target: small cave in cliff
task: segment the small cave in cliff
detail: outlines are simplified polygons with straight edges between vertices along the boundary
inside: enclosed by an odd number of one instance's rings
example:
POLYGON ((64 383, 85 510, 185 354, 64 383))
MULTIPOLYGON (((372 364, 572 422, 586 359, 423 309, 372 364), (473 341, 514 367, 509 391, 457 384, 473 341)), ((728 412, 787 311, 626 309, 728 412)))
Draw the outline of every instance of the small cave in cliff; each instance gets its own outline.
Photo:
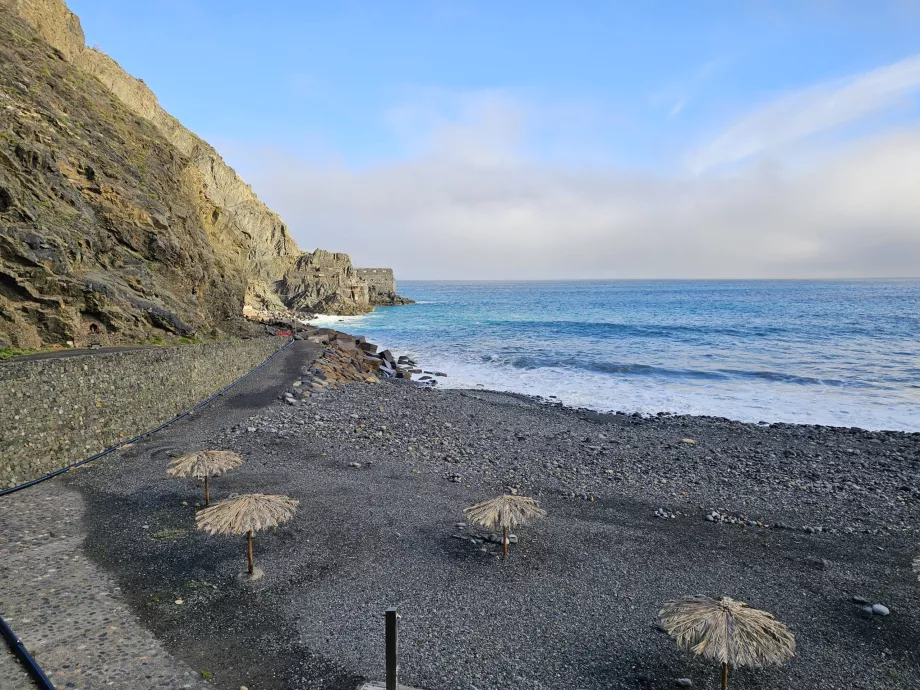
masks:
POLYGON ((6 212, 12 205, 12 196, 10 192, 5 187, 0 187, 0 212, 6 212))
POLYGON ((116 330, 113 321, 104 312, 92 310, 84 310, 80 312, 82 326, 87 334, 99 334, 111 331, 116 330))

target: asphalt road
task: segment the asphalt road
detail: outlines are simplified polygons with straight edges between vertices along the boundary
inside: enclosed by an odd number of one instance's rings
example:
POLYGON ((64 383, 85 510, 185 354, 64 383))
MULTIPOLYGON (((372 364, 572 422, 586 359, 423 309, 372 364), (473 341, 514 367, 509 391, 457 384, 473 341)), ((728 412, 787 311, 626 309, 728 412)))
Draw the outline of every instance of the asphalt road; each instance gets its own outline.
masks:
POLYGON ((151 349, 158 346, 148 345, 130 345, 132 346, 104 347, 95 349, 87 348, 69 348, 15 357, 0 361, 0 364, 37 360, 58 359, 81 356, 124 352, 147 349, 151 349))

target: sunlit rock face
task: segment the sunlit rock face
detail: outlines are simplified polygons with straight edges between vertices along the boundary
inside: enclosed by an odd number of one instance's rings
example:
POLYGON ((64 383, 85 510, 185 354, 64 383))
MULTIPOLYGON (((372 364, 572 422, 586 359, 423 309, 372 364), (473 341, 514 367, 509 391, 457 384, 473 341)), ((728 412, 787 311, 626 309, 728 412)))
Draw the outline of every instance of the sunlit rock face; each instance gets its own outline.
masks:
POLYGON ((103 53, 87 47, 79 19, 59 0, 0 0, 0 347, 31 347, 71 340, 79 342, 93 324, 107 332, 110 343, 214 332, 245 333, 249 327, 242 314, 282 313, 301 310, 356 314, 370 309, 368 286, 355 272, 347 255, 325 252, 301 253, 281 218, 264 204, 219 154, 160 107, 152 91, 103 53))
POLYGON ((368 284, 369 304, 379 306, 402 305, 414 303, 410 299, 402 297, 397 294, 397 288, 393 270, 388 268, 356 268, 358 276, 368 284))
POLYGON ((313 253, 304 253, 298 256, 277 285, 277 292, 288 309, 305 312, 347 314, 356 314, 371 311, 368 284, 359 277, 348 255, 318 249, 313 253))

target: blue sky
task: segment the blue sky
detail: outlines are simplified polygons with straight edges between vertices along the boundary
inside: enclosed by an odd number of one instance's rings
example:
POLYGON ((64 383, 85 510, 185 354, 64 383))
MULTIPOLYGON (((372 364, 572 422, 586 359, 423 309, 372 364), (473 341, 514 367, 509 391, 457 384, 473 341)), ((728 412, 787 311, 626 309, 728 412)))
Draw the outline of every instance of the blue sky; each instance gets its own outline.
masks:
POLYGON ((915 169, 920 69, 920 1, 879 2, 470 2, 291 2, 70 0, 91 45, 96 44, 154 89, 164 107, 214 145, 288 222, 302 247, 350 251, 358 263, 393 264, 405 277, 731 277, 901 275, 920 264, 920 243, 909 227, 916 209, 903 179, 915 169), (523 243, 529 245, 512 271, 505 260, 483 265, 482 255, 507 254, 523 243), (831 200, 851 197, 856 189, 863 205, 842 214, 831 200), (795 215, 763 218, 763 209, 797 208, 795 215), (864 179, 870 165, 897 179, 864 179), (424 260, 435 253, 450 254, 436 268, 424 260), (859 243, 878 240, 869 262, 859 243), (691 251, 667 257, 675 239, 691 251), (751 257, 751 238, 759 240, 761 259, 751 257))

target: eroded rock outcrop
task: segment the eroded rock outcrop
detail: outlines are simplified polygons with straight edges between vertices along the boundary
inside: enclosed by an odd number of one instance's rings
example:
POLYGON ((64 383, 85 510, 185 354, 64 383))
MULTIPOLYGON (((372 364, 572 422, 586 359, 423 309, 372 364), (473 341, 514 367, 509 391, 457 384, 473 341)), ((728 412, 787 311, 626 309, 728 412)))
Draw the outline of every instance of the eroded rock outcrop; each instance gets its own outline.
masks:
POLYGON ((357 268, 356 271, 358 276, 367 283, 370 305, 381 306, 405 305, 414 303, 413 300, 398 295, 396 283, 393 270, 388 268, 357 268))
POLYGON ((162 109, 152 91, 102 52, 86 47, 80 23, 61 0, 0 0, 0 345, 30 346, 78 339, 93 322, 113 334, 112 342, 221 330, 238 333, 247 329, 242 314, 302 310, 352 313, 370 310, 369 291, 344 254, 301 253, 280 217, 265 206, 217 152, 162 109))
POLYGON ((277 293, 289 308, 304 312, 355 314, 370 311, 368 284, 359 278, 347 254, 329 252, 318 248, 313 254, 305 253, 297 257, 276 286, 277 293))

